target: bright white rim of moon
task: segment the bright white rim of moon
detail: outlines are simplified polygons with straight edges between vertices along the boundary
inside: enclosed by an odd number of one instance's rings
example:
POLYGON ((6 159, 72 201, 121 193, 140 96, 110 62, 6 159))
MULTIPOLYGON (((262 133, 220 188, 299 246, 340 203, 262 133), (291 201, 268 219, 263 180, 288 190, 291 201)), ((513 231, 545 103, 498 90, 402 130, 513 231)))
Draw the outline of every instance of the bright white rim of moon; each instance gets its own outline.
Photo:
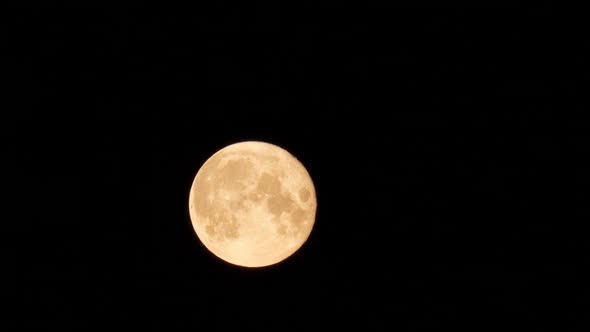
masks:
POLYGON ((192 184, 189 196, 189 211, 192 224, 197 236, 207 249, 221 259, 232 264, 247 267, 259 267, 271 265, 281 262, 297 251, 307 241, 315 222, 317 203, 315 187, 309 174, 301 162, 289 152, 279 146, 259 141, 246 141, 229 145, 214 153, 199 169, 192 184))

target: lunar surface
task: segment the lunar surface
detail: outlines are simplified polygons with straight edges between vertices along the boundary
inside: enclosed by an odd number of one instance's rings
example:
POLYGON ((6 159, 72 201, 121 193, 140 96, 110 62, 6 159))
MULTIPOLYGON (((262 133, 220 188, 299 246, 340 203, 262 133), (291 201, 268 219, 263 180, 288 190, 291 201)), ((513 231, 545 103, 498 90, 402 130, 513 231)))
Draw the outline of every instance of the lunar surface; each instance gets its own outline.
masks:
POLYGON ((311 233, 315 219, 317 205, 315 188, 310 176, 304 166, 291 154, 278 146, 262 142, 248 141, 230 145, 220 150, 210 157, 198 171, 192 185, 189 197, 189 208, 191 221, 197 235, 206 248, 218 257, 232 264, 248 267, 259 267, 275 264, 289 257, 303 245, 311 233))

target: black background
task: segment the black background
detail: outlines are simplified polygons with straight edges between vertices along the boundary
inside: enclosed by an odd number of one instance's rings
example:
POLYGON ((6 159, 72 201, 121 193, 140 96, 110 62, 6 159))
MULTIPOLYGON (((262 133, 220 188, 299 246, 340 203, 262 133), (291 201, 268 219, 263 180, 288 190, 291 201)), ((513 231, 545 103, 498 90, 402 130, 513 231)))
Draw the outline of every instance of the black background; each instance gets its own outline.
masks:
POLYGON ((578 36, 583 20, 553 14, 550 4, 526 9, 461 8, 319 5, 292 8, 257 5, 239 7, 224 5, 187 9, 51 10, 37 9, 11 14, 4 34, 6 97, 2 124, 4 187, 10 193, 6 268, 12 300, 9 322, 13 328, 108 328, 287 331, 345 329, 373 331, 438 331, 445 330, 496 331, 513 327, 530 331, 585 331, 588 327, 587 245, 588 199, 587 125, 583 120, 588 41, 578 36), (315 228, 303 248, 281 264, 255 270, 235 267, 213 257, 193 234, 186 203, 192 179, 203 162, 218 149, 241 140, 264 140, 284 147, 304 162, 314 181, 319 201, 315 228))

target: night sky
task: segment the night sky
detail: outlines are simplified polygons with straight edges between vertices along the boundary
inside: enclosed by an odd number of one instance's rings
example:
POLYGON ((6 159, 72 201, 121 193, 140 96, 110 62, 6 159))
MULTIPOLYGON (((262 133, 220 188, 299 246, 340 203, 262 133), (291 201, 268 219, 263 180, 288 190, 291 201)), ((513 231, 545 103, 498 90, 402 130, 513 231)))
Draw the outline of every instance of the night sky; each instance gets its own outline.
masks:
POLYGON ((549 4, 526 9, 388 7, 382 3, 361 7, 321 4, 292 7, 254 5, 187 8, 62 10, 28 9, 9 15, 3 39, 5 94, 1 124, 3 187, 10 195, 2 224, 9 229, 3 275, 8 276, 9 326, 13 329, 109 329, 220 331, 399 331, 589 331, 588 242, 589 195, 588 124, 584 119, 589 40, 578 36, 582 20, 554 15, 549 4), (208 157, 226 145, 246 140, 266 141, 287 149, 305 165, 316 186, 318 205, 315 227, 304 247, 282 263, 261 269, 242 269, 219 260, 198 241, 188 216, 188 194, 195 174, 208 157))

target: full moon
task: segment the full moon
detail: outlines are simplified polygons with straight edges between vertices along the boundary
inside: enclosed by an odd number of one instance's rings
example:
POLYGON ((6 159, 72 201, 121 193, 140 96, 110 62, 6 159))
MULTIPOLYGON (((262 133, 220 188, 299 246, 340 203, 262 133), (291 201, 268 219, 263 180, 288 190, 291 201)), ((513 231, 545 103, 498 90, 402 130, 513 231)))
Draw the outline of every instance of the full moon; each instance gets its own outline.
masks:
POLYGON ((207 160, 198 171, 192 184, 189 197, 189 209, 191 222, 198 237, 207 249, 220 258, 232 264, 247 267, 261 267, 275 264, 284 260, 293 254, 306 242, 314 225, 317 205, 315 188, 309 173, 298 159, 281 147, 263 142, 247 141, 230 145, 218 151, 207 160))

